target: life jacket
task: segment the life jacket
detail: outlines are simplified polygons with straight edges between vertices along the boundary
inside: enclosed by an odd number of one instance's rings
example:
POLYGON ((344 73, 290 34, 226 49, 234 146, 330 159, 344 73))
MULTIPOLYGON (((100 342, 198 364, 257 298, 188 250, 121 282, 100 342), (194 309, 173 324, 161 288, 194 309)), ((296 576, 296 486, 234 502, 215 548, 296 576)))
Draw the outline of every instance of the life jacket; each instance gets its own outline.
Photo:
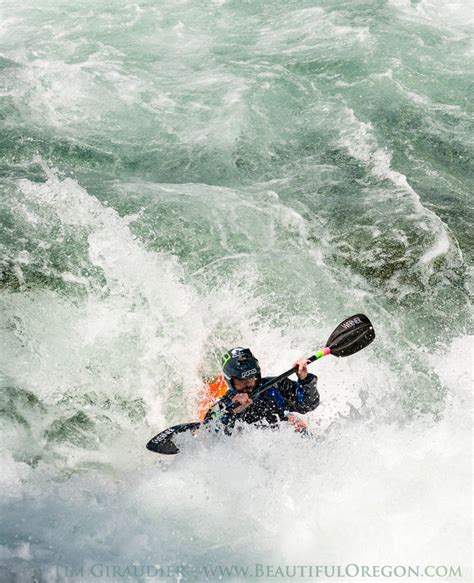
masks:
POLYGON ((205 385, 200 395, 195 413, 198 421, 202 422, 204 419, 208 410, 214 405, 216 401, 226 393, 228 389, 227 385, 221 373, 220 375, 208 375, 205 379, 205 385))

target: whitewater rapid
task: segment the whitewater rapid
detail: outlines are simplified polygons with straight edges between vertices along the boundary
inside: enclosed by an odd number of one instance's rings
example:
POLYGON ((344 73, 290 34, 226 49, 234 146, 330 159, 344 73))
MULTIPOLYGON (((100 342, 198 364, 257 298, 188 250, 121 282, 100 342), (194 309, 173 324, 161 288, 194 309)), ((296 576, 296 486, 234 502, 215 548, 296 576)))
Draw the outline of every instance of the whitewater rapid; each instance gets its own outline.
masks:
MULTIPOLYGON (((378 3, 185 1, 129 3, 87 0, 73 6, 66 2, 4 3, 0 71, 4 85, 2 102, 0 232, 0 368, 2 437, 0 575, 3 581, 209 581, 283 580, 277 566, 387 566, 391 574, 370 580, 471 580, 471 440, 472 330, 470 301, 472 130, 468 99, 470 51, 469 6, 428 0, 378 3), (182 437, 182 454, 164 459, 144 449, 149 438, 169 425, 193 420, 204 377, 219 368, 220 354, 234 345, 250 346, 266 375, 281 373, 298 357, 319 350, 340 320, 359 312, 368 314, 378 334, 375 343, 348 359, 325 358, 310 368, 319 378, 321 406, 305 417, 317 438, 306 441, 286 427, 272 433, 249 428, 237 435, 182 437), (428 577, 425 567, 454 568, 455 576, 428 577), (218 566, 248 567, 248 571, 210 572, 218 566), (419 568, 420 576, 408 577, 408 567, 419 568)), ((305 571, 287 580, 336 581, 336 576, 305 571)), ((349 572, 342 580, 367 580, 349 572)))

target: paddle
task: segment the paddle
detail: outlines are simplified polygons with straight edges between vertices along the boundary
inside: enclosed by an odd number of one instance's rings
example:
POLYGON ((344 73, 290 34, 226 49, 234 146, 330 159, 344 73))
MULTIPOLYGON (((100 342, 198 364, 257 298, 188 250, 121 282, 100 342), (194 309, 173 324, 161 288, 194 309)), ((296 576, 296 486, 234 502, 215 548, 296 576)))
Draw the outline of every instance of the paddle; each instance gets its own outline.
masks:
MULTIPOLYGON (((324 347, 307 359, 309 364, 329 354, 339 357, 344 357, 354 354, 369 345, 375 339, 375 331, 369 319, 364 314, 356 314, 340 323, 329 337, 324 347)), ((206 423, 196 422, 176 425, 161 432, 152 438, 146 445, 147 449, 157 453, 168 455, 177 454, 179 450, 172 440, 177 434, 187 431, 193 431, 206 423)), ((252 396, 253 400, 283 379, 296 372, 296 366, 265 382, 252 396)))

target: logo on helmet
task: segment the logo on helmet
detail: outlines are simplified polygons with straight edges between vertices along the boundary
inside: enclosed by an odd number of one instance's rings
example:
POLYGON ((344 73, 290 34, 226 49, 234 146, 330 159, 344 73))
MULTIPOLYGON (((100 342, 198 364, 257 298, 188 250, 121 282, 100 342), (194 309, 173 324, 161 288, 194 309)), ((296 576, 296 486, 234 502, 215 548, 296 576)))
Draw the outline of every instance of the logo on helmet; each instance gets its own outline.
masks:
POLYGON ((240 376, 242 380, 243 379, 246 378, 250 376, 256 376, 258 371, 257 370, 256 368, 246 371, 242 372, 240 376))

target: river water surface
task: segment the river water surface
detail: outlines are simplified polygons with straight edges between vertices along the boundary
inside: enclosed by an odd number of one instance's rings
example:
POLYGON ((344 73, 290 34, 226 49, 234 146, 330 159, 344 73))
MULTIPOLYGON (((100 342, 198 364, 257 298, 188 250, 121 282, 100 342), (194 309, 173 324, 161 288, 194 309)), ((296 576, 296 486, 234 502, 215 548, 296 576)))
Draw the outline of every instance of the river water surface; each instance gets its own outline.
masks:
MULTIPOLYGON (((413 0, 125 1, 4 0, 2 9, 1 108, 0 284, 2 468, 2 581, 124 580, 123 573, 105 571, 107 566, 186 566, 183 580, 218 580, 201 569, 218 565, 250 566, 250 574, 231 572, 224 581, 277 580, 258 576, 255 565, 323 565, 460 566, 463 574, 455 580, 470 581, 471 449, 469 262, 472 258, 472 219, 469 194, 472 183, 472 7, 468 1, 413 0), (329 357, 311 367, 318 375, 322 406, 306 417, 319 441, 303 440, 285 428, 275 434, 251 429, 229 439, 193 440, 179 456, 166 461, 143 448, 150 436, 174 423, 192 421, 203 374, 216 369, 222 351, 235 345, 251 346, 267 376, 289 368, 294 359, 320 348, 339 321, 359 311, 368 314, 377 332, 376 342, 355 356, 339 360, 329 357)), ((335 580, 305 573, 295 580, 335 580)), ((136 571, 132 580, 152 580, 136 571)))

